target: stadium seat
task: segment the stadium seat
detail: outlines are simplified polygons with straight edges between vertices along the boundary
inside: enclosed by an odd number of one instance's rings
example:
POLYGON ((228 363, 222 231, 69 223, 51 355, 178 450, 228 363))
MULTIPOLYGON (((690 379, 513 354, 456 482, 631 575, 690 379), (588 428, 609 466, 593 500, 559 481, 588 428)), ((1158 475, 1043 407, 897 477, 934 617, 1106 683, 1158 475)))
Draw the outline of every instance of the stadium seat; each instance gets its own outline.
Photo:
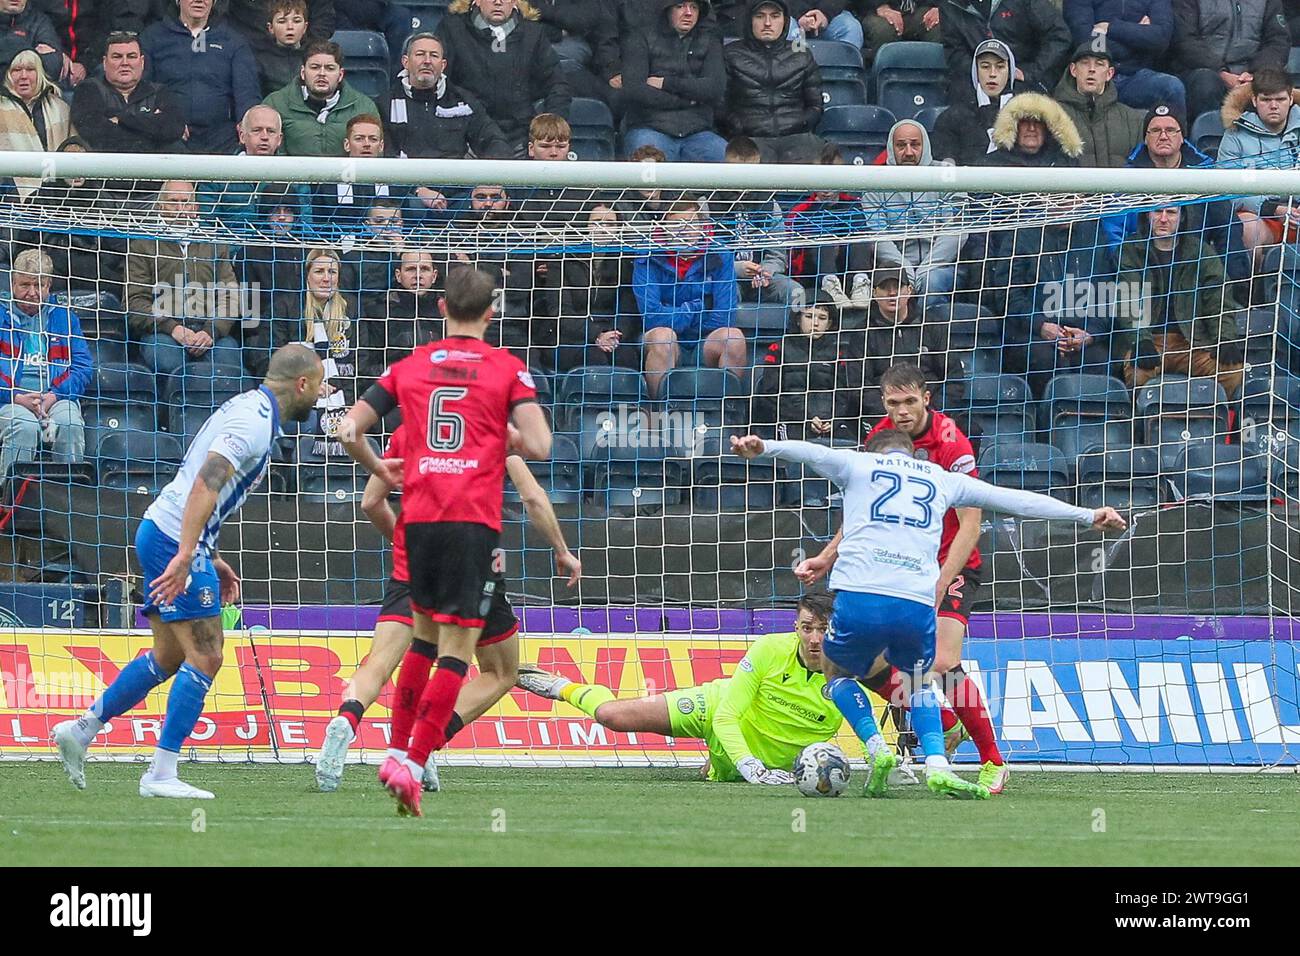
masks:
POLYGON ((669 414, 663 418, 663 427, 680 431, 686 428, 680 416, 689 416, 686 422, 693 422, 696 430, 702 427, 714 428, 725 424, 738 424, 747 421, 750 392, 746 381, 729 372, 714 368, 683 368, 673 369, 666 377, 664 387, 665 409, 669 414))
MULTIPOLYGON (((799 464, 786 462, 778 473, 778 507, 826 508, 831 506, 837 490, 832 482, 799 464)), ((857 441, 838 439, 812 439, 813 443, 826 445, 830 447, 856 449, 857 441)))
POLYGON ((133 430, 152 433, 157 428, 155 375, 148 369, 139 365, 127 363, 110 363, 96 366, 95 377, 81 401, 81 409, 87 428, 87 448, 96 448, 104 435, 111 432, 133 430))
POLYGON ((1142 447, 1117 450, 1091 451, 1080 456, 1077 463, 1078 505, 1093 509, 1108 506, 1124 511, 1140 508, 1154 507, 1160 503, 1162 482, 1156 449, 1142 447))
POLYGON ((1300 85, 1300 47, 1294 46, 1290 48, 1287 64, 1287 70, 1292 82, 1292 86, 1300 85))
POLYGON ((976 375, 1001 375, 1002 320, 994 318, 987 309, 968 303, 944 302, 925 310, 924 324, 946 329, 948 337, 949 370, 964 380, 976 375))
POLYGON ((939 117, 947 107, 943 106, 928 106, 917 111, 914 117, 926 129, 927 133, 933 134, 935 126, 939 117))
POLYGON ((942 44, 910 41, 894 41, 884 44, 877 52, 871 74, 873 102, 889 110, 900 119, 915 116, 918 111, 928 107, 947 106, 948 67, 942 44))
POLYGON ((1287 435, 1294 441, 1300 441, 1300 378, 1275 371, 1270 365, 1249 369, 1243 382, 1242 397, 1242 424, 1243 434, 1254 428, 1266 427, 1270 431, 1287 435))
POLYGON ((226 401, 246 390, 249 383, 241 377, 218 374, 199 376, 180 376, 172 378, 165 387, 163 398, 167 408, 167 426, 170 433, 184 436, 187 442, 196 435, 212 412, 226 401))
POLYGON ((1225 132, 1219 111, 1213 110, 1200 114, 1192 124, 1190 137, 1196 148, 1212 157, 1216 157, 1219 144, 1225 132))
MULTIPOLYGON (((555 504, 578 504, 582 498, 579 469, 579 454, 577 446, 573 439, 564 435, 554 435, 551 456, 547 461, 527 461, 530 471, 547 494, 548 499, 555 504)), ((503 501, 520 504, 521 497, 513 482, 506 482, 503 501)))
POLYGON ((1020 443, 1032 440, 1036 431, 1030 405, 1030 390, 1027 381, 1021 377, 1010 375, 977 375, 967 383, 964 407, 968 408, 968 418, 972 428, 982 434, 985 443, 1006 441, 1020 443))
POLYGON ((1280 454, 1272 455, 1272 490, 1275 494, 1282 495, 1289 501, 1300 500, 1300 443, 1294 441, 1286 443, 1280 454))
POLYGON ((571 102, 568 119, 571 127, 571 148, 579 160, 590 161, 613 161, 615 154, 616 130, 611 112, 606 104, 596 99, 576 97, 571 102))
POLYGON ((666 450, 661 444, 647 447, 618 447, 611 449, 609 460, 597 464, 593 487, 597 498, 602 500, 607 509, 622 508, 634 509, 680 503, 683 496, 679 474, 680 465, 676 462, 667 461, 665 455, 666 450))
POLYGON ((689 469, 683 467, 683 476, 689 474, 691 478, 691 503, 694 511, 702 513, 744 513, 751 510, 771 510, 775 507, 777 470, 775 461, 755 459, 746 461, 729 452, 729 433, 711 433, 689 469))
POLYGON ((373 98, 387 93, 390 85, 390 57, 385 35, 376 32, 356 30, 341 30, 334 33, 332 40, 341 47, 345 58, 347 81, 361 92, 373 98))
POLYGON ((645 396, 644 378, 638 370, 616 366, 594 365, 578 367, 568 372, 559 380, 555 389, 554 421, 556 431, 578 436, 585 428, 593 427, 601 413, 618 413, 618 405, 639 406, 645 396))
MULTIPOLYGON (((368 477, 346 454, 337 455, 316 435, 302 434, 297 441, 297 492, 304 500, 315 503, 334 504, 360 501, 368 477)), ((380 450, 376 439, 371 436, 370 441, 376 452, 380 450)))
POLYGON ((980 453, 978 465, 982 478, 999 486, 1049 494, 1067 501, 1072 499, 1069 463, 1060 450, 1049 444, 1011 441, 1000 441, 991 445, 986 444, 980 453))
POLYGON ((1181 446, 1169 479, 1179 498, 1212 498, 1216 501, 1268 502, 1270 496, 1268 460, 1266 456, 1252 450, 1244 450, 1242 445, 1228 445, 1202 441, 1181 446))
POLYGON ((104 487, 131 491, 154 496, 171 480, 184 456, 185 445, 177 436, 160 432, 131 430, 106 433, 101 437, 95 453, 99 461, 100 482, 104 487))
POLYGON ((88 339, 88 345, 91 350, 95 367, 99 367, 111 364, 124 364, 129 362, 127 343, 119 339, 102 337, 88 339))
POLYGON ((1046 387, 1039 409, 1038 426, 1049 442, 1071 459, 1095 447, 1103 449, 1122 449, 1132 445, 1132 406, 1127 388, 1119 380, 1100 375, 1068 373, 1054 376, 1046 387))
POLYGON ((808 47, 818 65, 821 79, 823 104, 824 109, 847 105, 864 105, 867 101, 866 75, 860 51, 852 45, 841 41, 821 40, 808 40, 808 47))
POLYGON ((1227 398, 1221 385, 1213 378, 1190 378, 1166 374, 1138 389, 1135 395, 1135 409, 1145 443, 1158 446, 1162 468, 1173 467, 1181 445, 1205 439, 1224 441, 1228 431, 1227 398))
POLYGON ((741 303, 735 311, 735 326, 746 334, 747 340, 768 342, 779 340, 789 331, 791 311, 785 304, 775 301, 752 303, 741 303))
POLYGON ((859 105, 833 105, 823 111, 818 131, 823 138, 839 146, 847 163, 855 165, 871 165, 885 146, 889 131, 895 121, 893 114, 879 106, 859 105))

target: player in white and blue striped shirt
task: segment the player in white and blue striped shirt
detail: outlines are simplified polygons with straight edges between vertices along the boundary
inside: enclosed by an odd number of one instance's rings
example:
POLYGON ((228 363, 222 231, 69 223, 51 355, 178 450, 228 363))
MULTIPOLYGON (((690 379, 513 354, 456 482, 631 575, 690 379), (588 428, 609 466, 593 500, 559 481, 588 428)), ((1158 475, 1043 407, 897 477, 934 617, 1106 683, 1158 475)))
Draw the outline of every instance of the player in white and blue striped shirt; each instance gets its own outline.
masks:
POLYGON ((831 631, 822 644, 826 691, 864 743, 872 764, 866 794, 880 796, 897 758, 883 742, 865 693, 855 678, 869 678, 881 657, 900 672, 909 694, 914 726, 926 759, 927 785, 932 792, 959 797, 987 798, 990 790, 953 774, 945 754, 939 699, 924 677, 934 660, 936 630, 935 593, 944 516, 951 507, 976 507, 1026 517, 1068 520, 1100 530, 1125 528, 1125 522, 1112 508, 1084 509, 1044 495, 999 487, 912 457, 912 439, 899 429, 874 434, 862 452, 797 441, 765 441, 755 436, 732 437, 732 451, 745 458, 774 457, 804 464, 838 484, 844 491, 844 538, 829 583, 835 594, 831 631))
POLYGON ((189 447, 177 475, 146 510, 134 543, 148 591, 143 611, 155 637, 151 651, 129 663, 82 717, 55 725, 52 736, 71 782, 81 790, 85 788, 84 762, 88 745, 108 721, 128 711, 159 685, 174 675, 158 745, 151 765, 140 781, 140 796, 211 799, 213 794, 180 781, 176 769, 180 749, 201 716, 205 697, 222 662, 221 604, 238 600, 240 581, 233 569, 220 557, 217 544, 222 522, 233 514, 264 477, 282 420, 305 421, 318 399, 323 377, 323 364, 312 349, 296 344, 284 346, 272 356, 263 385, 230 399, 211 415, 189 447))

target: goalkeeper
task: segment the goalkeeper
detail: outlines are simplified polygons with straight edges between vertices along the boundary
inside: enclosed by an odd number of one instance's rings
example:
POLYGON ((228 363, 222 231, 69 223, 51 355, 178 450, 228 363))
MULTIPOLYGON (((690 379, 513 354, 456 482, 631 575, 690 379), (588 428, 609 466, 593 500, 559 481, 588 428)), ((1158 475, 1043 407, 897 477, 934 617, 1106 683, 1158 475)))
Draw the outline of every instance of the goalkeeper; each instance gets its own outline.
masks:
POLYGON ((549 699, 566 701, 609 729, 619 732, 653 733, 671 737, 704 739, 709 749, 707 780, 719 781, 745 780, 751 783, 775 785, 794 783, 791 769, 799 753, 810 744, 831 740, 843 719, 834 702, 824 697, 821 648, 830 620, 832 601, 830 594, 810 594, 799 600, 795 634, 767 635, 756 640, 740 662, 734 676, 659 695, 620 700, 604 685, 578 683, 533 667, 520 667, 518 686, 549 699))

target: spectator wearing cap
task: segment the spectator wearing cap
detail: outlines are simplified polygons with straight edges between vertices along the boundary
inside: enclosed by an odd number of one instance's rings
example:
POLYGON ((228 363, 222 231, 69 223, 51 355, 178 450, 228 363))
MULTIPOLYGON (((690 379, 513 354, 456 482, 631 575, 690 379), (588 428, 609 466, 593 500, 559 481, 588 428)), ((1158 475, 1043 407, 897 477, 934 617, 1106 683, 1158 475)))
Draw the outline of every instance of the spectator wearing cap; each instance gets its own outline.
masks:
POLYGON ((1142 115, 1138 110, 1120 103, 1113 79, 1115 71, 1104 37, 1098 36, 1080 45, 1076 50, 1067 72, 1055 89, 1055 98, 1072 120, 1083 139, 1083 150, 1079 165, 1097 167, 1121 167, 1125 164, 1134 144, 1141 138, 1142 115))
POLYGON ((302 49, 300 72, 291 83, 267 97, 264 103, 280 114, 283 124, 284 150, 290 156, 337 156, 342 149, 348 123, 354 116, 375 114, 378 108, 371 99, 347 82, 342 49, 330 40, 312 40, 302 49))
POLYGON ((992 135, 998 112, 1015 94, 1015 55, 1002 40, 990 39, 979 44, 970 67, 970 83, 940 115, 931 138, 933 155, 938 159, 964 166, 980 164, 986 155, 993 150, 992 135))
POLYGON ((724 105, 727 75, 721 41, 715 27, 705 19, 711 9, 708 0, 659 0, 660 17, 644 31, 628 38, 624 47, 624 94, 628 104, 628 128, 623 141, 628 154, 647 144, 660 148, 667 161, 719 162, 723 159, 726 143, 715 131, 716 112, 724 105))
MULTIPOLYGON (((3 85, 0 89, 0 149, 8 151, 56 151, 73 132, 70 108, 60 95, 57 85, 47 78, 39 55, 33 50, 24 50, 16 55, 7 68, 3 85)), ((16 177, 14 181, 21 197, 26 198, 41 185, 40 178, 16 177)))
POLYGON ((483 104, 473 95, 450 81, 446 72, 447 63, 442 40, 430 33, 420 33, 408 38, 401 59, 402 71, 387 96, 380 99, 379 114, 384 119, 388 150, 401 157, 463 159, 471 155, 480 158, 510 158, 513 149, 483 104))
POLYGON ((212 20, 213 0, 178 0, 178 13, 146 28, 140 39, 146 58, 146 77, 169 88, 181 103, 188 129, 187 147, 194 153, 232 154, 237 147, 236 121, 261 98, 256 58, 244 38, 225 22, 212 20))
POLYGON ((1185 90, 1180 78, 1156 69, 1163 61, 1172 41, 1174 26, 1171 0, 1064 0, 1063 13, 1074 43, 1081 44, 1098 35, 1105 38, 1116 72, 1113 81, 1122 103, 1142 110, 1161 102, 1185 112, 1185 90))
POLYGON ((75 63, 65 54, 61 40, 49 16, 36 7, 31 0, 0 0, 0 59, 7 63, 19 51, 32 50, 39 56, 46 75, 57 83, 66 80, 69 85, 76 85, 86 78, 84 66, 75 63))
POLYGON ((52 261, 38 249, 28 249, 15 256, 11 279, 11 296, 0 307, 0 477, 7 475, 15 462, 33 460, 43 444, 49 447, 57 461, 81 462, 85 451, 85 427, 78 401, 93 377, 93 360, 75 312, 51 300, 52 261))
POLYGON ((1185 82, 1188 116, 1195 117, 1206 111, 1218 110, 1226 94, 1251 81, 1253 75, 1265 68, 1286 69, 1291 43, 1290 34, 1282 0, 1174 0, 1174 33, 1169 62, 1170 68, 1185 82))
MULTIPOLYGON (((1200 168, 1213 165, 1215 160, 1186 139, 1187 128, 1185 117, 1169 104, 1156 104, 1143 119, 1143 138, 1131 152, 1126 165, 1135 168, 1149 168, 1170 170, 1200 168)), ((1208 239, 1222 255, 1226 251, 1227 227, 1232 215, 1232 204, 1228 199, 1205 202, 1204 219, 1208 239)), ((1112 245, 1134 234, 1139 224, 1137 211, 1105 218, 1102 222, 1105 232, 1112 245)))
POLYGON ((1050 0, 1003 0, 999 3, 984 3, 979 0, 955 0, 942 11, 941 30, 950 71, 950 90, 958 91, 965 86, 975 51, 984 40, 991 38, 1002 40, 1014 53, 1016 65, 1013 75, 1021 91, 1050 91, 1057 83, 1071 48, 1070 34, 1056 5, 1050 0))
POLYGON ((71 108, 71 121, 80 136, 96 151, 154 153, 177 152, 182 150, 185 125, 181 107, 169 90, 160 84, 144 80, 145 59, 138 36, 131 33, 120 32, 108 35, 103 60, 103 75, 89 78, 79 87, 71 108))
POLYGON ((923 309, 915 297, 915 281, 909 269, 891 266, 873 271, 870 306, 867 311, 865 349, 866 365, 862 411, 869 416, 881 416, 884 412, 879 384, 881 377, 890 366, 900 362, 917 363, 935 390, 941 385, 946 387, 945 398, 953 404, 963 395, 961 383, 963 377, 955 360, 950 374, 948 358, 948 328, 944 322, 927 321, 923 309))
POLYGON ((938 4, 915 0, 886 0, 875 6, 868 5, 867 11, 862 17, 861 23, 865 36, 863 47, 864 64, 868 67, 873 63, 879 48, 888 43, 898 41, 942 42, 940 22, 942 13, 938 4))
POLYGON ((759 147, 765 162, 812 162, 820 153, 823 143, 815 134, 823 109, 820 72, 806 44, 794 44, 787 36, 791 16, 785 0, 751 0, 743 38, 724 47, 724 58, 728 76, 725 120, 733 135, 748 135, 759 147))
POLYGON ((502 131, 516 158, 525 155, 529 124, 538 111, 567 115, 572 93, 537 12, 526 0, 454 0, 437 30, 447 62, 447 70, 459 86, 477 98, 502 131), (533 106, 540 99, 543 104, 540 110, 533 106))

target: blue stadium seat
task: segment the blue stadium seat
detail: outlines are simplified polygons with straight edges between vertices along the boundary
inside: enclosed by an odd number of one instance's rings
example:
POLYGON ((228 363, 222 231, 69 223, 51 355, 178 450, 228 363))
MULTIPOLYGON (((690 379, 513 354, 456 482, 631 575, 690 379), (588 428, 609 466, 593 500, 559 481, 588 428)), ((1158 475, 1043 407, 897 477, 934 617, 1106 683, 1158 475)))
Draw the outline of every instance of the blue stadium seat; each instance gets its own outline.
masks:
POLYGON ((242 377, 219 374, 211 375, 190 375, 174 377, 166 384, 163 397, 167 407, 167 421, 168 431, 185 437, 187 442, 196 435, 212 412, 226 401, 248 389, 250 383, 242 377))
POLYGON ((129 362, 127 343, 122 340, 102 337, 88 339, 87 343, 91 351, 95 367, 111 364, 125 364, 129 362))
POLYGON ((984 446, 980 453, 978 465, 981 476, 987 481, 1000 486, 1049 494, 1067 501, 1072 500, 1069 463, 1060 450, 1049 444, 1011 441, 1000 441, 984 446))
POLYGON ((1038 425, 1049 441, 1071 459, 1095 447, 1103 449, 1123 449, 1132 444, 1132 406, 1127 388, 1118 380, 1102 375, 1066 373, 1053 377, 1046 387, 1039 409, 1038 425))
POLYGON ((893 41, 882 46, 876 54, 871 75, 875 103, 891 111, 899 118, 912 117, 923 108, 945 106, 947 102, 948 68, 942 44, 910 41, 893 41))
POLYGON ((1275 370, 1270 366, 1250 368, 1243 382, 1242 395, 1242 426, 1243 432, 1264 427, 1273 432, 1286 434, 1294 441, 1300 441, 1300 379, 1275 370))
POLYGON ((106 433, 100 439, 95 453, 99 461, 100 484, 108 488, 131 491, 154 496, 171 480, 184 456, 185 445, 177 436, 165 433, 130 430, 106 433))
POLYGON ((975 376, 995 376, 1001 374, 1001 348, 1003 340, 1002 322, 992 316, 987 309, 968 303, 942 302, 926 310, 924 323, 946 329, 948 338, 948 355, 950 375, 965 379, 975 376))
MULTIPOLYGON (((778 507, 824 508, 833 505, 832 496, 838 492, 832 482, 799 464, 785 463, 783 469, 778 471, 778 507)), ((812 439, 813 443, 826 445, 830 447, 856 449, 858 442, 842 439, 812 439)))
POLYGON ((927 133, 933 134, 935 126, 939 117, 947 107, 945 104, 941 106, 928 106, 917 111, 914 117, 927 131, 927 133))
POLYGON ((982 434, 985 443, 1007 441, 1021 443, 1032 440, 1035 434, 1035 427, 1030 405, 1030 388, 1025 378, 1012 375, 977 375, 967 383, 964 407, 969 407, 968 416, 972 429, 982 434))
POLYGON ((735 326, 744 332, 749 340, 773 341, 782 338, 789 330, 791 309, 783 303, 775 301, 752 303, 741 303, 735 313, 735 326))
POLYGON ((606 508, 625 508, 632 509, 680 503, 683 497, 678 463, 665 460, 665 448, 661 445, 646 447, 624 447, 611 449, 609 460, 596 465, 593 488, 596 497, 602 500, 606 508))
POLYGON ((383 34, 371 31, 341 30, 335 32, 332 38, 343 50, 347 82, 371 98, 385 94, 390 86, 390 57, 387 43, 383 34))
POLYGON ((1124 511, 1157 506, 1160 502, 1162 482, 1158 457, 1155 448, 1138 447, 1115 450, 1086 452, 1077 461, 1078 505, 1092 509, 1108 506, 1124 511))
POLYGON ((152 433, 157 427, 157 408, 156 379, 152 372, 144 366, 126 363, 109 363, 95 367, 95 376, 81 402, 82 415, 87 427, 87 448, 96 448, 104 435, 111 432, 135 430, 152 433))
POLYGON ((1279 454, 1275 454, 1272 459, 1272 479, 1274 491, 1285 494, 1286 498, 1291 501, 1300 500, 1300 443, 1292 441, 1287 443, 1279 454))
POLYGON ((1225 132, 1219 110, 1211 110, 1200 114, 1193 122, 1190 132, 1190 139, 1197 148, 1212 157, 1216 157, 1219 144, 1225 132))
POLYGON ((1205 439, 1224 441, 1228 431, 1227 398, 1221 385, 1213 378, 1190 378, 1166 374, 1139 388, 1135 394, 1135 409, 1145 443, 1158 446, 1162 467, 1173 467, 1181 445, 1205 439))
MULTIPOLYGON (((543 461, 527 461, 530 471, 547 494, 548 499, 554 504, 578 504, 582 498, 579 469, 579 452, 576 444, 570 437, 563 435, 554 435, 550 459, 543 461)), ((506 482, 504 500, 518 504, 521 500, 519 492, 512 482, 506 482)))
POLYGON ((839 146, 847 163, 858 165, 870 165, 885 147, 889 131, 895 121, 894 115, 882 107, 859 104, 832 106, 824 110, 819 124, 818 133, 825 139, 839 146))
POLYGON ((1242 445, 1226 445, 1203 440, 1181 446, 1169 480, 1181 498, 1212 498, 1216 501, 1266 502, 1270 499, 1268 458, 1262 454, 1243 449, 1242 445))
POLYGON ((740 433, 742 429, 710 430, 689 466, 683 465, 683 477, 690 475, 692 511, 703 513, 744 513, 751 510, 773 510, 776 500, 777 469, 775 460, 744 460, 730 453, 729 442, 731 433, 740 433))
MULTIPOLYGON (((297 492, 304 500, 315 503, 336 504, 360 501, 367 479, 365 474, 345 453, 341 458, 331 454, 327 446, 322 450, 318 445, 318 436, 304 434, 299 437, 297 445, 297 492)), ((376 452, 380 451, 378 443, 372 436, 370 441, 376 452)))
POLYGON ((849 105, 865 105, 867 101, 867 75, 864 68, 860 51, 851 44, 839 41, 823 40, 808 40, 808 47, 818 65, 822 86, 823 109, 849 105))
POLYGON ((618 405, 637 405, 645 398, 645 382, 640 370, 616 366, 596 365, 575 368, 563 376, 554 390, 556 430, 577 433, 581 428, 584 420, 592 420, 601 412, 617 411, 618 405))
MULTIPOLYGON (((669 372, 665 379, 663 394, 667 412, 687 413, 701 419, 711 427, 715 424, 744 422, 747 417, 750 392, 747 381, 723 369, 700 367, 696 368, 680 367, 669 372)), ((665 420, 665 425, 673 424, 671 420, 665 420)))

